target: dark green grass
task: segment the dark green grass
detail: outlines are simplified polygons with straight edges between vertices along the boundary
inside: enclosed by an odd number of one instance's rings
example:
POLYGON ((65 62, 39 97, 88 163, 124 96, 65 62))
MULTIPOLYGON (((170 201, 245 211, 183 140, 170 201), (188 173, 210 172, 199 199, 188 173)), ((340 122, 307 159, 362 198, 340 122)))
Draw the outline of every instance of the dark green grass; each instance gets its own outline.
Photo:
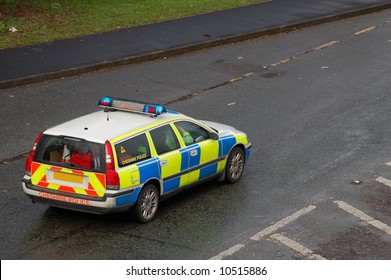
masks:
POLYGON ((38 43, 102 32, 139 25, 157 22, 199 14, 263 2, 266 0, 147 0, 62 0, 36 0, 32 1, 22 0, 0 0, 0 49, 13 47, 22 45, 38 43), (14 26, 18 31, 13 33, 8 30, 14 26))

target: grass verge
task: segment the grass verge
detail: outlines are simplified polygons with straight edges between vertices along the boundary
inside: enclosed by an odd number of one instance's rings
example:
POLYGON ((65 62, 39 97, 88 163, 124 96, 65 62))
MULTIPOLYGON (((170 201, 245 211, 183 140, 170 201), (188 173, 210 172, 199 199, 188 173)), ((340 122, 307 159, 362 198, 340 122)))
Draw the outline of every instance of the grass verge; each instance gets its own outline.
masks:
POLYGON ((204 13, 264 2, 264 0, 179 0, 66 0, 0 0, 0 49, 9 48, 24 45, 39 43, 97 33, 134 26, 157 22, 204 13), (10 32, 13 27, 15 32, 10 32))

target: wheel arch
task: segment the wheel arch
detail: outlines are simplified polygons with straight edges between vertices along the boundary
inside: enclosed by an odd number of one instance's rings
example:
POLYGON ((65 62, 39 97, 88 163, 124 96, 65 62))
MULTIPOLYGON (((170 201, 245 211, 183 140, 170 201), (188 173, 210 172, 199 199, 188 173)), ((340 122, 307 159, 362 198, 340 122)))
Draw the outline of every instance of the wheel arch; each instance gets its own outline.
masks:
POLYGON ((248 161, 247 160, 246 155, 246 149, 244 144, 242 143, 236 143, 236 144, 232 146, 232 147, 227 155, 228 158, 228 156, 232 151, 234 148, 238 147, 243 151, 244 155, 244 162, 248 161))
POLYGON ((161 181, 156 178, 151 178, 153 179, 150 179, 143 184, 142 188, 143 188, 147 185, 150 184, 154 185, 157 189, 159 193, 159 196, 163 195, 162 194, 162 186, 161 181))

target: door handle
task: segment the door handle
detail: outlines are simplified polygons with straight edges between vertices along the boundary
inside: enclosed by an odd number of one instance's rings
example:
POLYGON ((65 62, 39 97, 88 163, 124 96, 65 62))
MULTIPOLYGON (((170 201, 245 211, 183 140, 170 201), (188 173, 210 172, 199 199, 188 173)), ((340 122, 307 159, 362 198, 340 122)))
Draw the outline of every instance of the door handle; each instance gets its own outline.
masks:
POLYGON ((166 160, 161 160, 160 163, 161 166, 166 166, 168 163, 168 161, 166 160))
POLYGON ((190 151, 190 155, 192 156, 196 156, 198 153, 199 152, 195 149, 194 149, 190 151))

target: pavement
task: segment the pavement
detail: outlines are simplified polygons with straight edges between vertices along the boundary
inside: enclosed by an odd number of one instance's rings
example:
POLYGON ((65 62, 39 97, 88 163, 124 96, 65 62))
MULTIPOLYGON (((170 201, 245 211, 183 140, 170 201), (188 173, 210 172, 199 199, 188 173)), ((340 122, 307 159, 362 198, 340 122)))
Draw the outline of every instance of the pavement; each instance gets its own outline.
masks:
POLYGON ((391 8, 391 1, 380 0, 273 0, 263 3, 184 18, 80 37, 21 47, 0 50, 0 88, 6 88, 93 71, 108 67, 146 61, 196 50, 288 31, 295 29, 374 12, 391 8))

